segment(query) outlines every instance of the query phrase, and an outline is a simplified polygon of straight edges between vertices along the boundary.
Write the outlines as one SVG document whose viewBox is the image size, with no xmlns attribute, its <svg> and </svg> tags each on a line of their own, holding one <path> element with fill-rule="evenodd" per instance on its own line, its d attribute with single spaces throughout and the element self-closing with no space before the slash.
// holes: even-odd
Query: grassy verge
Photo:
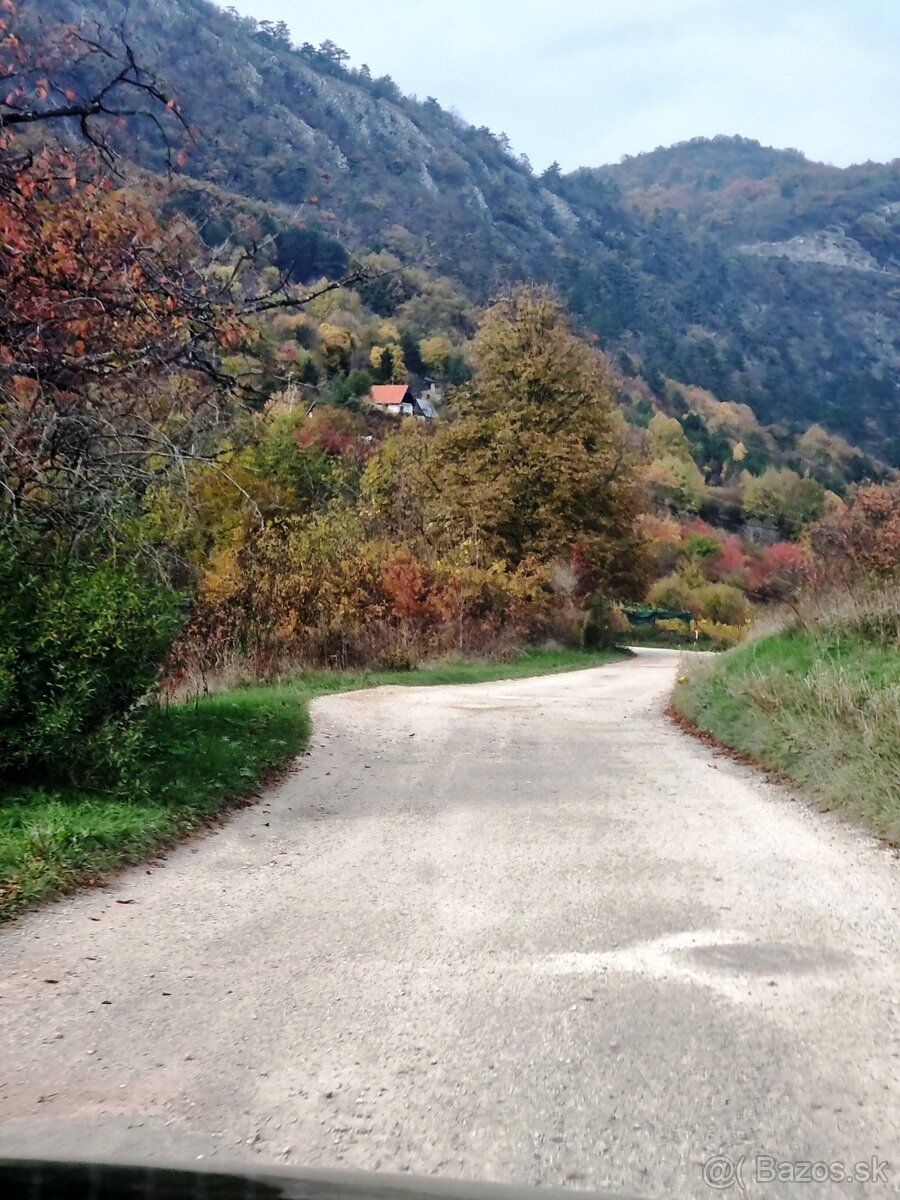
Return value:
<svg viewBox="0 0 900 1200">
<path fill-rule="evenodd" d="M 690 639 L 666 636 L 662 634 L 656 636 L 646 635 L 635 636 L 625 633 L 617 638 L 618 643 L 624 647 L 676 650 L 683 653 L 720 651 L 726 648 L 719 643 L 715 643 L 707 638 L 702 638 L 695 642 Z"/>
<path fill-rule="evenodd" d="M 674 710 L 694 726 L 767 767 L 780 771 L 804 788 L 826 808 L 842 811 L 893 843 L 900 843 L 900 610 L 883 601 L 877 606 L 818 616 L 814 621 L 747 643 L 711 662 L 698 663 L 675 691 Z"/>
<path fill-rule="evenodd" d="M 97 881 L 117 867 L 141 861 L 209 822 L 242 798 L 255 793 L 271 773 L 283 767 L 306 747 L 310 731 L 308 704 L 314 696 L 387 684 L 432 685 L 519 678 L 600 665 L 620 656 L 620 652 L 535 651 L 508 661 L 426 666 L 411 672 L 309 672 L 277 685 L 244 687 L 200 699 L 148 711 L 146 745 L 141 767 L 144 799 L 115 800 L 73 789 L 16 788 L 0 792 L 0 918 L 7 918 L 31 904 Z"/>
<path fill-rule="evenodd" d="M 691 634 L 677 633 L 671 630 L 642 627 L 637 627 L 624 633 L 617 633 L 616 638 L 617 643 L 623 646 L 628 646 L 664 649 L 673 649 L 685 652 L 719 652 L 724 651 L 735 645 L 740 640 L 741 634 L 735 629 L 735 636 L 729 641 L 701 632 L 696 642 Z"/>
</svg>

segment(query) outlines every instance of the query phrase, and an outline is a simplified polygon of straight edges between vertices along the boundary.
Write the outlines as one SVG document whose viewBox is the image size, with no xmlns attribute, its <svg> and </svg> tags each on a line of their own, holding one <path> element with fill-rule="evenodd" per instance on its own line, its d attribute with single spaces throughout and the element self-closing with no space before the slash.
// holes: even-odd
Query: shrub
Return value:
<svg viewBox="0 0 900 1200">
<path fill-rule="evenodd" d="M 698 616 L 702 610 L 702 605 L 698 592 L 687 579 L 678 574 L 672 574 L 656 582 L 648 592 L 648 600 L 652 605 L 662 608 L 690 611 Z"/>
<path fill-rule="evenodd" d="M 693 562 L 705 562 L 717 560 L 722 554 L 722 543 L 719 538 L 707 533 L 694 533 L 689 536 L 684 543 L 682 553 L 687 560 Z"/>
<path fill-rule="evenodd" d="M 655 571 L 660 576 L 670 573 L 674 570 L 682 544 L 682 527 L 673 517 L 661 518 L 647 514 L 638 518 L 637 525 L 643 534 L 655 564 Z"/>
<path fill-rule="evenodd" d="M 701 615 L 714 623 L 730 625 L 744 625 L 750 617 L 750 606 L 743 592 L 734 586 L 722 583 L 713 583 L 706 585 L 699 590 L 698 597 L 701 609 Z"/>
<path fill-rule="evenodd" d="M 809 530 L 809 543 L 814 557 L 816 573 L 824 583 L 830 580 L 849 583 L 872 576 L 889 577 L 900 572 L 900 482 L 888 485 L 873 485 L 856 489 L 851 494 L 846 505 L 830 512 Z"/>
<path fill-rule="evenodd" d="M 824 511 L 825 489 L 817 480 L 802 477 L 792 470 L 770 468 L 757 478 L 747 478 L 744 494 L 744 509 L 748 515 L 775 523 L 791 536 L 797 536 L 805 526 L 819 519 Z"/>
<path fill-rule="evenodd" d="M 687 638 L 689 631 L 685 621 L 676 619 L 660 619 L 655 622 L 655 628 L 658 632 L 675 634 L 685 638 Z"/>
<path fill-rule="evenodd" d="M 150 580 L 135 562 L 62 562 L 36 567 L 19 551 L 8 544 L 0 553 L 0 620 L 5 638 L 0 660 L 0 776 L 40 775 L 101 787 L 113 786 L 132 760 L 140 733 L 127 719 L 155 681 L 159 665 L 180 623 L 179 597 L 155 580 Z"/>
<path fill-rule="evenodd" d="M 747 627 L 743 625 L 720 623 L 701 618 L 697 627 L 701 638 L 708 640 L 714 647 L 729 648 L 740 643 L 746 635 Z"/>
<path fill-rule="evenodd" d="M 810 568 L 808 552 L 798 543 L 782 542 L 762 549 L 758 559 L 752 564 L 749 574 L 749 589 L 757 598 L 768 601 L 788 601 L 795 597 L 808 578 Z"/>
<path fill-rule="evenodd" d="M 706 575 L 714 581 L 731 583 L 736 586 L 745 586 L 747 579 L 747 563 L 748 553 L 740 538 L 732 534 L 725 537 L 722 543 L 720 556 L 707 566 Z"/>
<path fill-rule="evenodd" d="M 527 558 L 511 571 L 503 561 L 477 567 L 458 555 L 440 558 L 421 552 L 421 548 L 371 537 L 357 510 L 333 504 L 321 513 L 276 521 L 231 559 L 227 570 L 202 580 L 189 628 L 168 663 L 172 679 L 231 669 L 235 663 L 251 664 L 256 678 L 297 666 L 414 666 L 424 658 L 452 651 L 459 654 L 489 652 L 498 644 L 535 644 L 565 628 L 565 644 L 581 645 L 585 613 L 573 600 L 553 593 L 548 566 Z"/>
</svg>

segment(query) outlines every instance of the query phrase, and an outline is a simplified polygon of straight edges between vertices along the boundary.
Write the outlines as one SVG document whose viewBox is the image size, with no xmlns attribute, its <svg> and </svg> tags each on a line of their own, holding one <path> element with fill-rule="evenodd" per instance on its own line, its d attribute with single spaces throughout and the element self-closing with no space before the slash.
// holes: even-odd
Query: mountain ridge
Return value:
<svg viewBox="0 0 900 1200">
<path fill-rule="evenodd" d="M 706 388 L 724 400 L 749 404 L 761 419 L 802 428 L 817 421 L 887 459 L 900 463 L 900 342 L 897 333 L 900 289 L 900 161 L 839 169 L 741 137 L 698 139 L 566 174 L 553 167 L 537 176 L 501 135 L 466 123 L 431 97 L 422 102 L 403 95 L 391 78 L 349 68 L 336 45 L 292 47 L 283 28 L 224 12 L 203 0 L 157 0 L 150 6 L 123 0 L 45 0 L 42 17 L 126 27 L 137 52 L 170 82 L 201 135 L 184 171 L 238 194 L 294 207 L 307 225 L 356 252 L 385 252 L 454 277 L 479 304 L 507 285 L 527 277 L 551 283 L 608 349 L 630 354 L 651 374 Z M 144 165 L 160 167 L 159 149 L 148 136 L 143 143 Z"/>
</svg>

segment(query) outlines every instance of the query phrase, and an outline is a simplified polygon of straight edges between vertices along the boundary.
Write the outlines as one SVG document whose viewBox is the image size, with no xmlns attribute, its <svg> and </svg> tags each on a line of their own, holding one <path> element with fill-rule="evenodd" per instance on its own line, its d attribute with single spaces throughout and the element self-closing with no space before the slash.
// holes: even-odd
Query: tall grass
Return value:
<svg viewBox="0 0 900 1200">
<path fill-rule="evenodd" d="M 675 692 L 675 709 L 700 729 L 767 766 L 786 773 L 825 806 L 856 817 L 881 836 L 900 844 L 900 584 L 889 584 L 808 599 L 791 614 L 784 614 L 779 631 L 768 631 L 717 660 L 696 665 Z"/>
</svg>

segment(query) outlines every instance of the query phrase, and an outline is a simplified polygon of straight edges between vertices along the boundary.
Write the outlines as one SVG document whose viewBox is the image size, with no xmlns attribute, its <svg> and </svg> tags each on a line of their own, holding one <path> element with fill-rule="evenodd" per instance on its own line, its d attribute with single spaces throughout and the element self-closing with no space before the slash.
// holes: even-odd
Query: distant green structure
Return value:
<svg viewBox="0 0 900 1200">
<path fill-rule="evenodd" d="M 679 620 L 684 622 L 690 627 L 694 618 L 692 613 L 688 611 L 661 609 L 624 609 L 625 614 L 629 622 L 635 626 L 655 626 L 658 620 Z"/>
</svg>

